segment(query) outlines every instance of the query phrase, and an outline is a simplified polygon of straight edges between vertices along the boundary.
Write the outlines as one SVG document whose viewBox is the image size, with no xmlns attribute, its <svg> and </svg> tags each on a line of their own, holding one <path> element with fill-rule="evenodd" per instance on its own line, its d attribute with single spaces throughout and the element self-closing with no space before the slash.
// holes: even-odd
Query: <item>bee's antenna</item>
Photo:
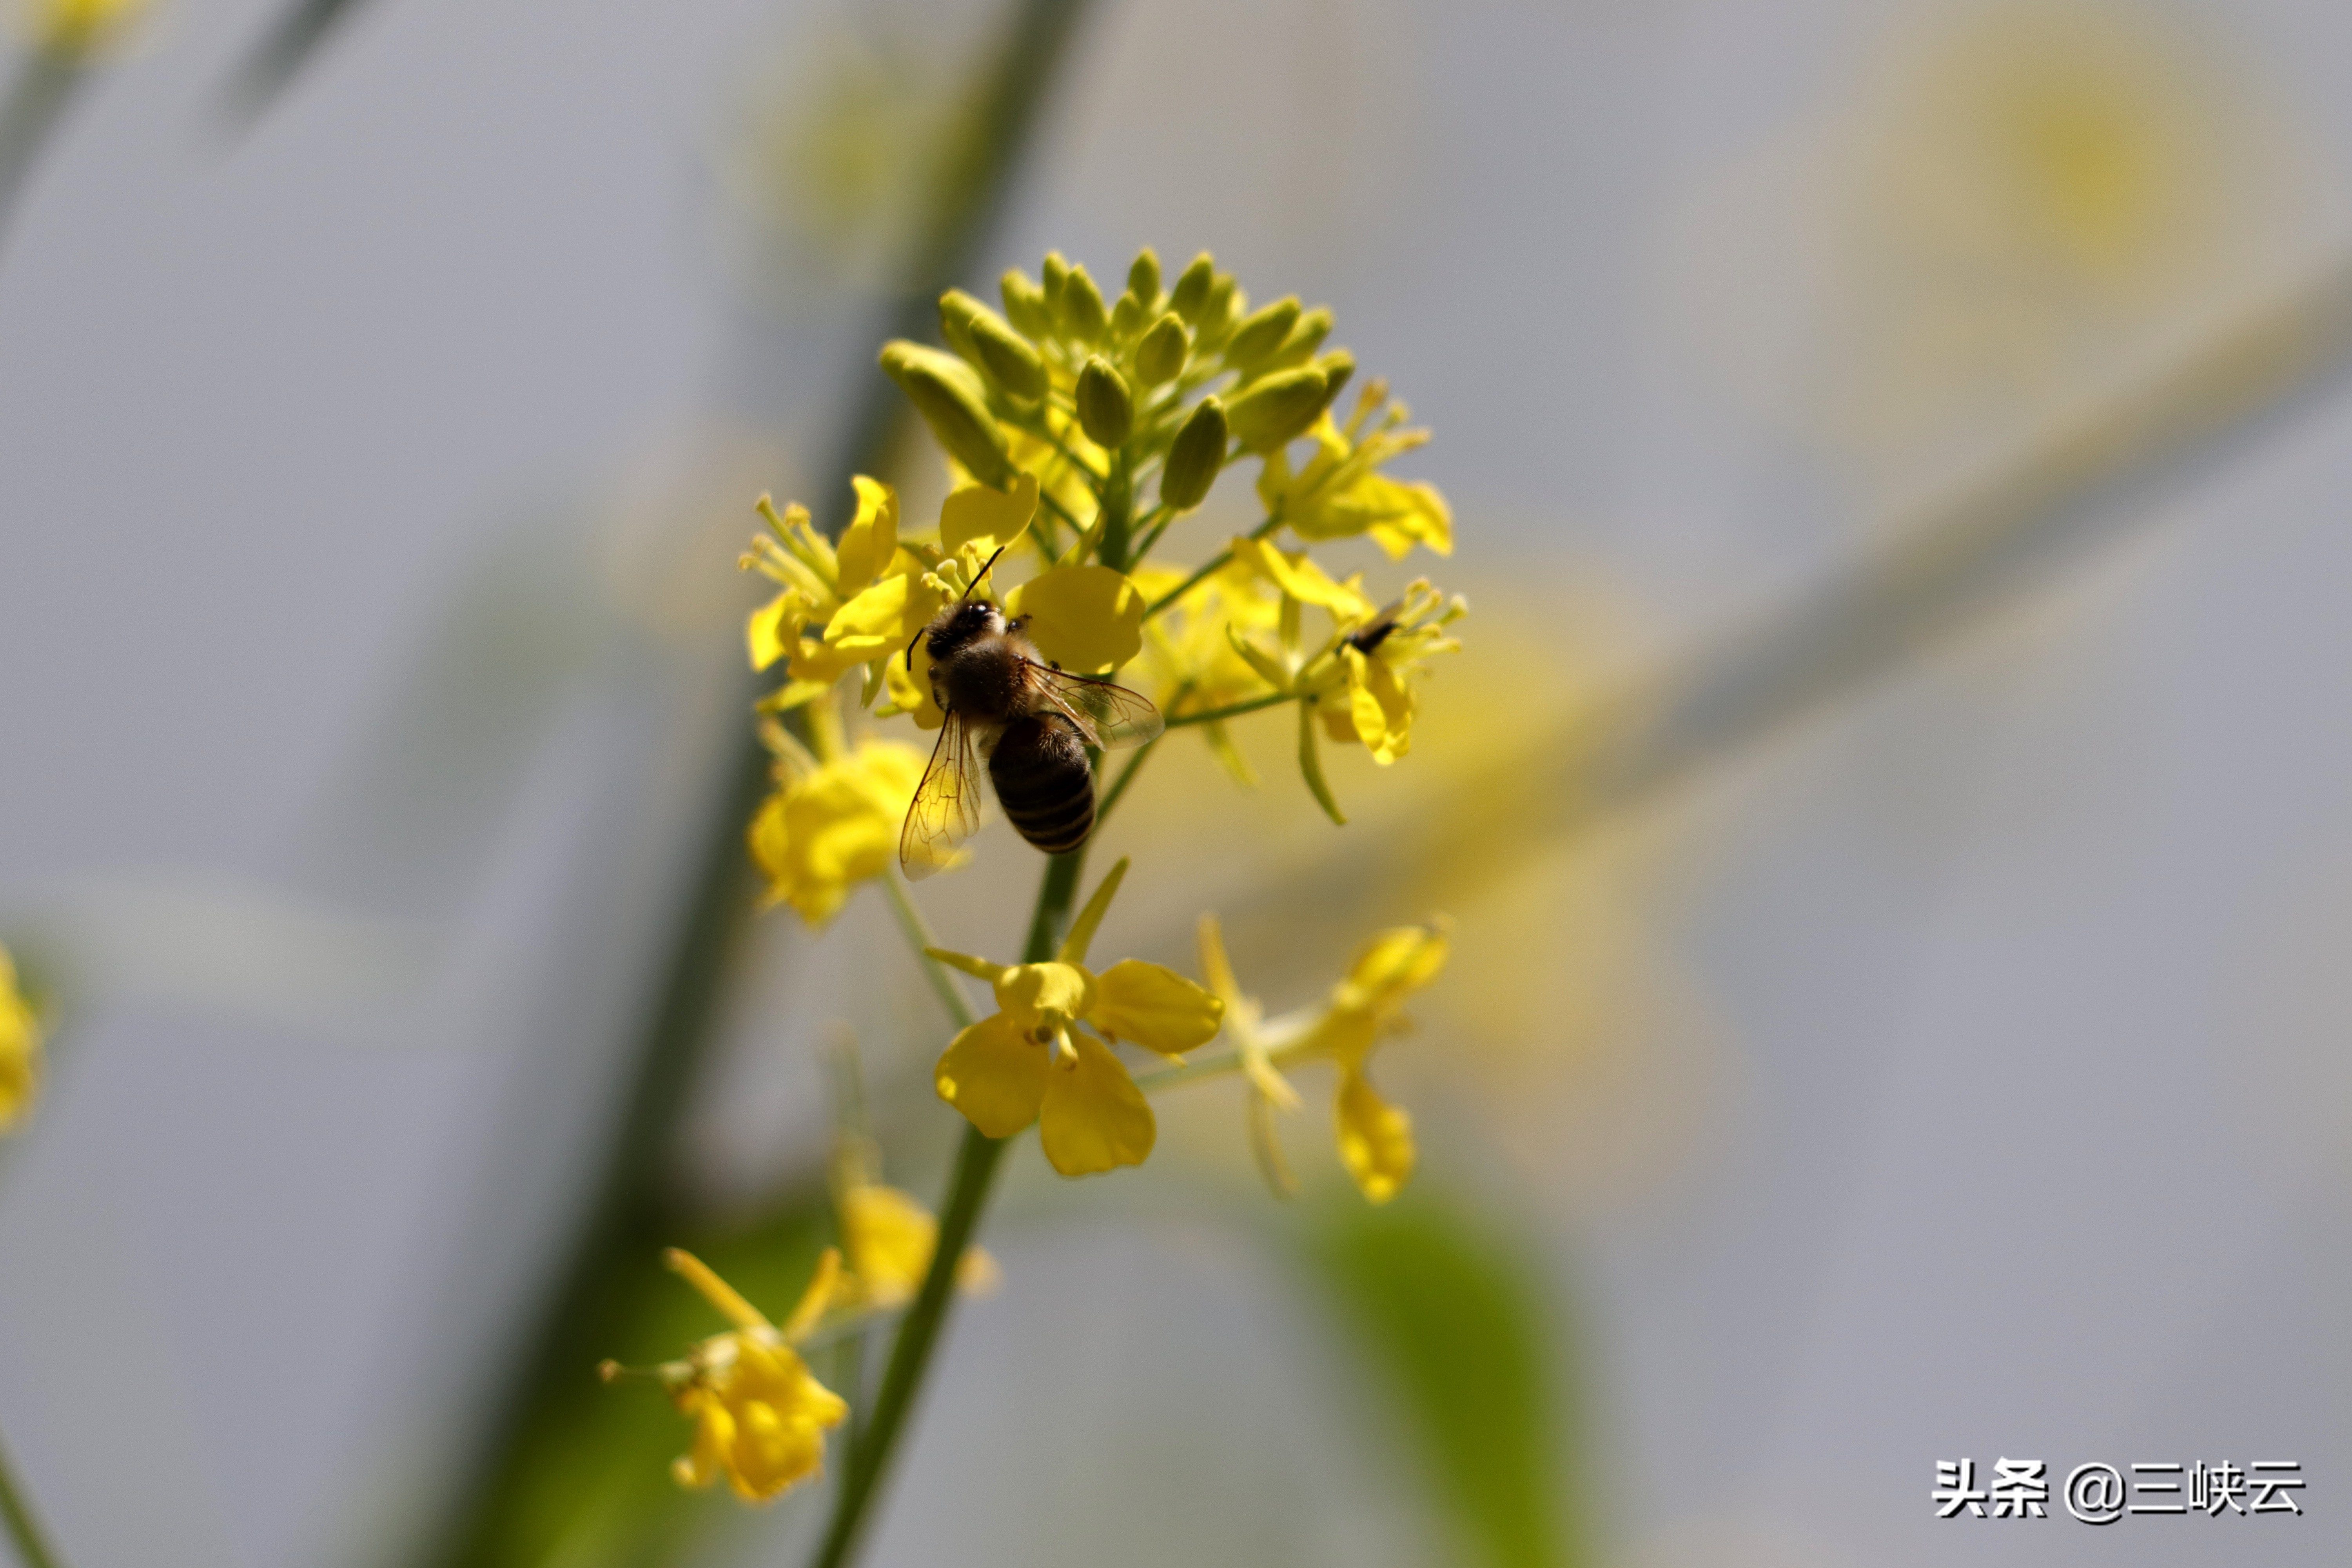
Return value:
<svg viewBox="0 0 2352 1568">
<path fill-rule="evenodd" d="M 1000 546 L 991 556 L 980 572 L 976 574 L 961 596 L 967 598 L 981 581 L 986 578 L 995 563 L 1005 552 L 1009 546 Z"/>
<path fill-rule="evenodd" d="M 919 628 L 908 644 L 905 651 L 906 668 L 910 674 L 912 668 L 912 655 L 915 646 L 923 638 L 929 628 Z"/>
</svg>

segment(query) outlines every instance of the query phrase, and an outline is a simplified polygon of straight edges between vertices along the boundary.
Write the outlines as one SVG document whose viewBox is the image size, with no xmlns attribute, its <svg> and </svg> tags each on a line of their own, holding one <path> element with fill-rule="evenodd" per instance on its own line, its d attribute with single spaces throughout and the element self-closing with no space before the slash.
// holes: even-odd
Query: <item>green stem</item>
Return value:
<svg viewBox="0 0 2352 1568">
<path fill-rule="evenodd" d="M 1134 559 L 1139 563 L 1145 561 L 1179 514 L 1163 502 L 1154 507 L 1136 526 L 1142 538 L 1134 549 Z"/>
<path fill-rule="evenodd" d="M 814 1563 L 816 1568 L 844 1568 L 856 1549 L 916 1394 L 919 1392 L 953 1297 L 957 1266 L 972 1240 L 1007 1142 L 967 1127 L 950 1188 L 940 1211 L 939 1233 L 922 1286 L 901 1322 L 881 1384 L 856 1446 L 845 1465 L 834 1511 Z M 1023 962 L 1038 963 L 1051 959 L 1068 923 L 1086 856 L 1084 847 L 1048 860 L 1039 889 Z"/>
<path fill-rule="evenodd" d="M 1296 692 L 1277 692 L 1225 707 L 1167 718 L 1164 721 L 1165 728 L 1171 729 L 1214 722 L 1299 700 Z"/>
<path fill-rule="evenodd" d="M 62 1558 L 48 1545 L 32 1512 L 26 1491 L 15 1474 L 5 1446 L 0 1444 L 0 1522 L 4 1524 L 24 1568 L 62 1568 Z"/>
</svg>

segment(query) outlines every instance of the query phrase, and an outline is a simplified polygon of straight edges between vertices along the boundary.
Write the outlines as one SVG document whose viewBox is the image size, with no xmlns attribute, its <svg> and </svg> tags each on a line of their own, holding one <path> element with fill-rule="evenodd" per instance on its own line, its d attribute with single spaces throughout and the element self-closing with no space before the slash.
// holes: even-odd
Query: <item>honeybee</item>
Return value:
<svg viewBox="0 0 2352 1568">
<path fill-rule="evenodd" d="M 1027 843 L 1048 854 L 1067 852 L 1084 844 L 1095 823 L 1096 797 L 1087 748 L 1117 749 L 1147 743 L 1162 733 L 1163 719 L 1147 698 L 1110 681 L 1069 674 L 1045 660 L 1023 633 L 1023 617 L 1007 618 L 993 601 L 968 595 L 944 607 L 917 637 L 928 647 L 932 694 L 946 718 L 901 832 L 900 858 L 907 877 L 919 880 L 949 863 L 954 848 L 979 826 L 978 763 L 982 758 L 1003 813 Z M 906 656 L 911 671 L 915 644 L 909 642 Z"/>
</svg>

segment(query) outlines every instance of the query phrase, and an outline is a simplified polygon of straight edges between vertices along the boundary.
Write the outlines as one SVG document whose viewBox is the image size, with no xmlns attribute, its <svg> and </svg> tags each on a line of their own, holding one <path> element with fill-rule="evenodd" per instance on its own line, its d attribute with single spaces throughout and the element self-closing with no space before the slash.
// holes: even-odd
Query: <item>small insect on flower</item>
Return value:
<svg viewBox="0 0 2352 1568">
<path fill-rule="evenodd" d="M 1086 841 L 1095 822 L 1096 800 L 1088 748 L 1111 749 L 1145 744 L 1162 733 L 1163 719 L 1150 700 L 1109 680 L 1070 674 L 1043 658 L 1024 632 L 1026 616 L 1007 617 L 994 601 L 967 595 L 943 607 L 919 637 L 928 651 L 932 695 L 946 720 L 902 830 L 899 858 L 909 879 L 920 879 L 950 863 L 956 847 L 979 824 L 977 776 L 982 757 L 1006 816 L 1027 842 L 1048 854 L 1074 850 Z M 993 555 L 972 582 L 985 578 Z M 911 670 L 915 645 L 906 654 Z"/>
</svg>

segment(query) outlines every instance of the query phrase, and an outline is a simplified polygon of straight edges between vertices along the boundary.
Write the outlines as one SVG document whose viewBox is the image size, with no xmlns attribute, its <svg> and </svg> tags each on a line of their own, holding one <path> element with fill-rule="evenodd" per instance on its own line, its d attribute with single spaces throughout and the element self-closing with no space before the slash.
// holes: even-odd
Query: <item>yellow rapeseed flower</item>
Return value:
<svg viewBox="0 0 2352 1568">
<path fill-rule="evenodd" d="M 751 1503 L 767 1501 L 823 1470 L 824 1434 L 845 1419 L 848 1405 L 813 1376 L 795 1348 L 822 1321 L 839 1275 L 840 1254 L 828 1247 L 807 1290 L 783 1326 L 777 1327 L 700 1260 L 677 1248 L 666 1254 L 667 1264 L 684 1277 L 735 1327 L 698 1342 L 683 1361 L 666 1363 L 656 1373 L 678 1409 L 696 1424 L 692 1447 L 672 1464 L 673 1476 L 682 1485 L 700 1489 L 724 1475 L 738 1496 Z M 610 1362 L 604 1368 L 608 1380 L 620 1373 Z"/>
<path fill-rule="evenodd" d="M 837 1294 L 845 1304 L 887 1310 L 905 1304 L 914 1297 L 929 1268 L 939 1230 L 935 1217 L 914 1197 L 900 1188 L 854 1179 L 838 1193 L 836 1209 L 848 1266 Z M 970 1247 L 957 1264 L 957 1284 L 967 1294 L 983 1294 L 993 1289 L 999 1275 L 996 1264 L 983 1249 Z"/>
<path fill-rule="evenodd" d="M 1079 915 L 1054 962 L 1004 966 L 980 958 L 931 948 L 929 955 L 992 984 L 1000 1011 L 959 1033 L 936 1066 L 937 1092 L 988 1137 L 1008 1138 L 1036 1121 L 1048 1161 L 1065 1176 L 1090 1173 L 1142 1163 L 1153 1147 L 1157 1128 L 1150 1108 L 1108 1045 L 1124 1039 L 1171 1057 L 1203 1045 L 1218 1034 L 1224 1008 L 1219 998 L 1165 966 L 1125 959 L 1098 975 L 1086 966 L 1087 950 L 1129 863 L 1123 858 L 1113 868 Z"/>
<path fill-rule="evenodd" d="M 1257 487 L 1270 516 L 1279 518 L 1300 540 L 1313 542 L 1367 534 L 1392 559 L 1402 559 L 1417 542 L 1442 556 L 1452 553 L 1452 518 L 1448 505 L 1433 485 L 1392 479 L 1379 471 L 1383 464 L 1427 442 L 1427 430 L 1398 428 L 1411 416 L 1403 405 L 1390 401 L 1385 382 L 1376 379 L 1365 387 L 1346 426 L 1338 426 L 1328 410 L 1308 433 L 1317 449 L 1306 465 L 1294 472 L 1283 448 L 1268 453 Z"/>
<path fill-rule="evenodd" d="M 1460 644 L 1444 630 L 1467 609 L 1458 596 L 1448 601 L 1424 580 L 1412 584 L 1401 604 L 1336 629 L 1332 648 L 1346 687 L 1346 701 L 1333 700 L 1319 704 L 1331 740 L 1361 742 L 1379 763 L 1388 765 L 1410 751 L 1412 722 L 1418 704 L 1412 684 L 1428 658 L 1459 650 Z"/>
<path fill-rule="evenodd" d="M 780 752 L 777 787 L 761 805 L 748 831 L 750 853 L 769 879 L 767 902 L 790 904 L 812 928 L 822 926 L 839 910 L 855 883 L 887 873 L 896 857 L 900 829 L 927 763 L 923 752 L 901 742 L 868 740 L 830 761 L 818 762 L 772 726 L 769 740 Z"/>
<path fill-rule="evenodd" d="M 20 991 L 13 960 L 5 945 L 0 945 L 0 1132 L 6 1132 L 29 1114 L 38 1096 L 43 1068 L 43 1034 L 37 1014 Z"/>
<path fill-rule="evenodd" d="M 1381 1099 L 1366 1071 L 1370 1055 L 1383 1037 L 1408 1026 L 1401 1013 L 1406 998 L 1435 979 L 1449 953 L 1447 925 L 1443 920 L 1379 931 L 1359 949 L 1346 975 L 1321 1006 L 1261 1024 L 1256 1003 L 1240 994 L 1215 919 L 1204 916 L 1199 931 L 1203 968 L 1236 1025 L 1241 1067 L 1250 1080 L 1252 1131 L 1271 1180 L 1287 1185 L 1267 1110 L 1294 1109 L 1299 1100 L 1280 1068 L 1304 1061 L 1329 1059 L 1339 1071 L 1334 1101 L 1335 1137 L 1342 1163 L 1368 1201 L 1380 1205 L 1391 1199 L 1411 1177 L 1417 1158 L 1409 1113 Z"/>
</svg>

